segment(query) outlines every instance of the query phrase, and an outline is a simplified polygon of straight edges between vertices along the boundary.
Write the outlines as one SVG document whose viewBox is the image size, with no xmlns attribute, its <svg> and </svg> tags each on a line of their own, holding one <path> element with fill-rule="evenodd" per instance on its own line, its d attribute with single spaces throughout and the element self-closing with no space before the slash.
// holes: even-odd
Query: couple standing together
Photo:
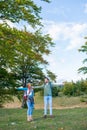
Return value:
<svg viewBox="0 0 87 130">
<path fill-rule="evenodd" d="M 46 77 L 45 76 L 44 83 L 42 86 L 37 86 L 37 88 L 43 88 L 44 90 L 44 118 L 48 117 L 47 116 L 47 108 L 49 103 L 50 117 L 53 117 L 52 112 L 52 85 L 48 78 Z M 34 91 L 30 83 L 28 83 L 27 86 L 28 87 L 27 94 L 27 108 L 28 106 L 27 115 L 27 121 L 32 121 L 33 120 L 32 117 L 34 105 Z"/>
</svg>

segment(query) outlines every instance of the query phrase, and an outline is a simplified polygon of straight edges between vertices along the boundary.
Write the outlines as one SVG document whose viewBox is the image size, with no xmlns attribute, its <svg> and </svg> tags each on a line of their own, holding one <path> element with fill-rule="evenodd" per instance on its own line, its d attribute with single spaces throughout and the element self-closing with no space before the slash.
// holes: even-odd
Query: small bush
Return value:
<svg viewBox="0 0 87 130">
<path fill-rule="evenodd" d="M 58 96 L 58 91 L 57 87 L 54 87 L 52 90 L 52 96 L 54 97 Z"/>
</svg>

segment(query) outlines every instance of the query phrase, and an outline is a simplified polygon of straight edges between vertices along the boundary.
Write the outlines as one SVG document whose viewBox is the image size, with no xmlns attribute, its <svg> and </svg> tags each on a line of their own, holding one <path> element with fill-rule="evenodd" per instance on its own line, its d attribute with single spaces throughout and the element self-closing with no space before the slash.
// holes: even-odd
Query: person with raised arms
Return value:
<svg viewBox="0 0 87 130">
<path fill-rule="evenodd" d="M 32 85 L 31 87 L 31 83 L 29 83 L 27 84 L 27 88 L 28 88 L 26 92 L 26 96 L 27 108 L 28 108 L 27 113 L 27 121 L 32 121 L 33 120 L 32 115 L 33 115 L 34 103 L 34 91 Z"/>
<path fill-rule="evenodd" d="M 54 117 L 52 113 L 52 90 L 53 86 L 48 77 L 45 77 L 44 82 L 45 83 L 41 86 L 37 86 L 37 88 L 43 88 L 44 90 L 44 118 L 48 117 L 47 116 L 47 109 L 49 104 L 50 117 L 52 117 L 50 118 Z M 36 87 L 35 86 L 35 88 L 36 88 Z"/>
</svg>

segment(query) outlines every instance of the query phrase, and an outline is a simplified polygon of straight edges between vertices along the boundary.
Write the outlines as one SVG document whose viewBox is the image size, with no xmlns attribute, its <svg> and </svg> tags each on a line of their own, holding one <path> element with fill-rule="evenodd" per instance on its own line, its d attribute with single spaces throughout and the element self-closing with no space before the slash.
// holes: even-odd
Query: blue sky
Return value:
<svg viewBox="0 0 87 130">
<path fill-rule="evenodd" d="M 48 69 L 49 69 L 57 75 L 57 82 L 70 81 L 76 81 L 82 78 L 84 78 L 85 79 L 87 75 L 80 74 L 79 75 L 77 70 L 82 66 L 83 66 L 82 62 L 86 57 L 86 55 L 84 53 L 78 52 L 78 50 L 85 42 L 85 41 L 84 37 L 87 36 L 87 0 L 51 0 L 51 2 L 50 4 L 43 2 L 42 2 L 39 0 L 33 0 L 38 4 L 36 5 L 42 6 L 42 11 L 40 15 L 43 19 L 42 21 L 44 25 L 43 31 L 46 33 L 51 34 L 49 35 L 53 38 L 53 42 L 55 42 L 55 46 L 52 50 L 52 54 L 47 57 L 46 57 L 49 63 Z"/>
<path fill-rule="evenodd" d="M 87 55 L 78 51 L 78 50 L 85 42 L 85 41 L 84 37 L 87 36 L 87 0 L 51 0 L 51 4 L 50 2 L 49 4 L 40 0 L 34 0 L 37 4 L 38 6 L 42 6 L 42 10 L 40 15 L 43 19 L 42 20 L 43 26 L 44 24 L 43 31 L 46 34 L 50 34 L 51 38 L 52 37 L 54 44 L 55 42 L 55 47 L 51 49 L 52 51 L 52 53 L 48 56 L 45 58 L 48 60 L 49 64 L 48 69 L 55 73 L 57 76 L 57 82 L 60 83 L 64 82 L 65 81 L 76 81 L 81 79 L 82 78 L 86 79 L 87 75 L 80 74 L 79 75 L 77 70 L 81 67 L 83 66 L 82 60 L 83 61 L 87 56 Z M 15 27 L 19 28 L 20 30 L 20 27 L 23 28 L 24 22 L 20 22 L 20 25 L 15 25 Z M 9 21 L 8 22 L 12 28 L 14 25 L 14 24 Z M 31 27 L 28 25 L 26 25 L 28 30 L 31 30 Z"/>
</svg>

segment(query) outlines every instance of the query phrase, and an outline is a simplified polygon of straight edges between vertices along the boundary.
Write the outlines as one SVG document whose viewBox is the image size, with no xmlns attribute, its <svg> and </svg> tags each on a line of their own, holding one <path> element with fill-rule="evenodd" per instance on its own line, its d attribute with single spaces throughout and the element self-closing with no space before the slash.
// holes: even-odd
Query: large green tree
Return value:
<svg viewBox="0 0 87 130">
<path fill-rule="evenodd" d="M 7 101 L 10 97 L 8 94 L 8 90 L 10 90 L 9 93 L 14 94 L 14 88 L 19 86 L 19 84 L 24 86 L 25 87 L 26 86 L 26 82 L 30 80 L 30 78 L 34 82 L 40 81 L 40 79 L 44 77 L 43 69 L 43 65 L 47 65 L 48 63 L 43 57 L 44 54 L 47 55 L 51 52 L 50 51 L 49 47 L 54 45 L 51 38 L 50 39 L 49 35 L 42 35 L 41 31 L 39 30 L 33 33 L 27 31 L 25 27 L 25 30 L 18 30 L 15 28 L 11 28 L 6 24 L 6 20 L 10 20 L 12 22 L 17 23 L 15 22 L 20 22 L 21 20 L 25 21 L 33 27 L 35 27 L 35 25 L 41 25 L 40 22 L 40 18 L 39 14 L 41 10 L 41 7 L 37 7 L 37 5 L 32 1 L 25 0 L 25 1 L 20 0 L 10 1 L 11 0 L 5 1 L 1 0 L 0 3 L 0 10 L 1 8 L 0 15 L 0 19 L 2 19 L 4 23 L 2 24 L 0 24 L 0 86 L 1 88 L 0 99 L 5 101 L 7 98 Z M 49 72 L 48 75 L 54 80 L 55 75 L 48 71 Z M 48 0 L 44 0 L 44 1 L 49 2 Z"/>
<path fill-rule="evenodd" d="M 41 79 L 41 76 L 43 79 L 44 73 L 43 75 L 42 69 L 40 66 L 40 65 L 42 66 L 48 64 L 48 63 L 43 57 L 44 54 L 48 55 L 50 53 L 49 46 L 53 46 L 54 44 L 49 36 L 50 35 L 44 35 L 44 36 L 38 31 L 33 34 L 34 33 L 30 33 L 25 30 L 24 31 L 20 31 L 14 28 L 13 29 L 8 26 L 6 26 L 2 24 L 0 27 L 1 36 L 0 43 L 1 41 L 0 50 L 0 59 L 1 73 L 2 87 L 3 85 L 6 89 L 12 86 L 13 89 L 13 82 L 11 82 L 11 84 L 8 83 L 10 82 L 5 82 L 7 81 L 11 81 L 11 80 L 5 80 L 8 79 L 8 75 L 9 73 L 11 77 L 15 82 L 14 86 L 18 86 L 19 82 L 18 81 L 22 80 L 23 85 L 22 83 L 21 86 L 22 84 L 25 88 L 27 80 L 31 80 L 28 78 L 31 78 L 34 82 L 34 78 L 37 81 L 36 79 Z M 6 72 L 7 74 L 5 74 Z M 3 75 L 4 74 L 6 75 Z"/>
</svg>

